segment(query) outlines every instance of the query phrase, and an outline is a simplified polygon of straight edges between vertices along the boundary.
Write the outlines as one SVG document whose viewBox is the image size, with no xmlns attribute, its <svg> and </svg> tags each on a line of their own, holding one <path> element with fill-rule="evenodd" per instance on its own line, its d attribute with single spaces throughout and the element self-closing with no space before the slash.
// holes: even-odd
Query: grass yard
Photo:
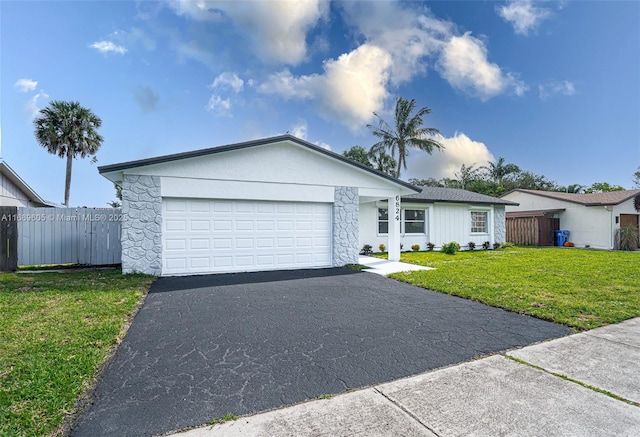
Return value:
<svg viewBox="0 0 640 437">
<path fill-rule="evenodd" d="M 391 277 L 422 287 L 478 301 L 493 306 L 564 324 L 582 331 L 640 316 L 640 252 L 618 252 L 557 248 L 533 248 L 513 247 L 507 249 L 466 251 L 451 255 L 438 252 L 406 252 L 402 254 L 402 261 L 436 268 L 436 270 L 393 274 Z"/>
<path fill-rule="evenodd" d="M 0 274 L 0 436 L 44 436 L 58 433 L 66 415 L 73 413 L 77 397 L 92 385 L 100 367 L 114 346 L 120 341 L 129 320 L 151 283 L 152 277 L 144 275 L 122 275 L 120 270 L 94 270 L 81 272 Z"/>
</svg>

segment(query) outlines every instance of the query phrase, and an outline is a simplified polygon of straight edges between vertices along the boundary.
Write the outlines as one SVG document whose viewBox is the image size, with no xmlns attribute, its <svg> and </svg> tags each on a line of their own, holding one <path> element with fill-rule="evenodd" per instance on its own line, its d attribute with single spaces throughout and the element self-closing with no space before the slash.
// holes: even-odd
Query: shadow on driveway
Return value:
<svg viewBox="0 0 640 437">
<path fill-rule="evenodd" d="M 116 354 L 106 368 L 95 392 L 94 404 L 75 424 L 71 436 L 149 436 L 207 423 L 228 413 L 245 415 L 351 389 L 380 383 L 468 360 L 478 356 L 569 334 L 569 329 L 563 326 L 494 308 L 475 302 L 423 289 L 376 275 L 342 268 L 233 274 L 157 279 Z"/>
</svg>

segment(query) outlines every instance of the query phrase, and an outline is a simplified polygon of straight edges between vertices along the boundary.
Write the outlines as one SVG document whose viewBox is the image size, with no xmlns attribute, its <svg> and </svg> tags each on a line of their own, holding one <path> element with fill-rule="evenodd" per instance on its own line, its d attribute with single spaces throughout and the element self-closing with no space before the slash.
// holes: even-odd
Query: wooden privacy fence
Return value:
<svg viewBox="0 0 640 437">
<path fill-rule="evenodd" d="M 506 235 L 507 241 L 512 242 L 517 245 L 532 246 L 554 246 L 554 235 L 553 231 L 559 229 L 559 219 L 555 218 L 540 216 L 530 216 L 524 217 L 522 216 L 512 217 L 506 216 Z"/>
<path fill-rule="evenodd" d="M 121 246 L 120 242 L 121 224 L 125 218 L 120 209 L 104 208 L 38 208 L 18 207 L 13 214 L 1 216 L 3 227 L 5 223 L 15 223 L 17 231 L 17 265 L 63 264 L 102 265 L 121 264 Z"/>
</svg>

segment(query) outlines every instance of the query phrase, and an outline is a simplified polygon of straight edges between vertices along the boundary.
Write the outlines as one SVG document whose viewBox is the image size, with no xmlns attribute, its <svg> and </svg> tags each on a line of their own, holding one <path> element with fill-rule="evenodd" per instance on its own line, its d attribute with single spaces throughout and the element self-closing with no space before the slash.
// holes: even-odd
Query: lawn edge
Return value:
<svg viewBox="0 0 640 437">
<path fill-rule="evenodd" d="M 102 363 L 97 367 L 95 376 L 86 381 L 87 387 L 79 394 L 74 403 L 73 410 L 65 415 L 60 425 L 53 431 L 46 436 L 49 437 L 58 437 L 70 435 L 71 430 L 78 420 L 90 407 L 93 403 L 94 395 L 95 391 L 104 371 L 114 358 L 120 345 L 123 341 L 132 323 L 145 302 L 150 290 L 150 287 L 157 278 L 153 278 L 148 287 L 144 290 L 138 302 L 132 311 L 126 318 L 120 328 L 120 332 L 115 339 L 115 344 L 108 350 Z"/>
</svg>

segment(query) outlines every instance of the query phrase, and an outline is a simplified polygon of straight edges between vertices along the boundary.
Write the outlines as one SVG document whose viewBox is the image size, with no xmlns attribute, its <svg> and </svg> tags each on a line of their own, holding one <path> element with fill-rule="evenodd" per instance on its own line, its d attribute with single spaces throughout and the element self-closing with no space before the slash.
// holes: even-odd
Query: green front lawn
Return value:
<svg viewBox="0 0 640 437">
<path fill-rule="evenodd" d="M 89 271 L 56 273 L 0 274 L 0 436 L 41 436 L 53 433 L 60 428 L 66 415 L 73 413 L 76 400 L 87 388 L 91 387 L 99 369 L 111 350 L 120 340 L 130 318 L 148 289 L 153 278 L 145 275 L 122 275 L 119 270 L 93 270 Z"/>
<path fill-rule="evenodd" d="M 450 256 L 439 252 L 406 252 L 402 254 L 402 261 L 437 268 L 435 270 L 393 274 L 391 277 L 422 287 L 482 302 L 494 306 L 567 325 L 582 330 L 622 321 L 629 318 L 640 316 L 640 252 L 619 252 L 558 248 L 530 248 L 517 247 L 509 249 L 465 251 Z"/>
</svg>

